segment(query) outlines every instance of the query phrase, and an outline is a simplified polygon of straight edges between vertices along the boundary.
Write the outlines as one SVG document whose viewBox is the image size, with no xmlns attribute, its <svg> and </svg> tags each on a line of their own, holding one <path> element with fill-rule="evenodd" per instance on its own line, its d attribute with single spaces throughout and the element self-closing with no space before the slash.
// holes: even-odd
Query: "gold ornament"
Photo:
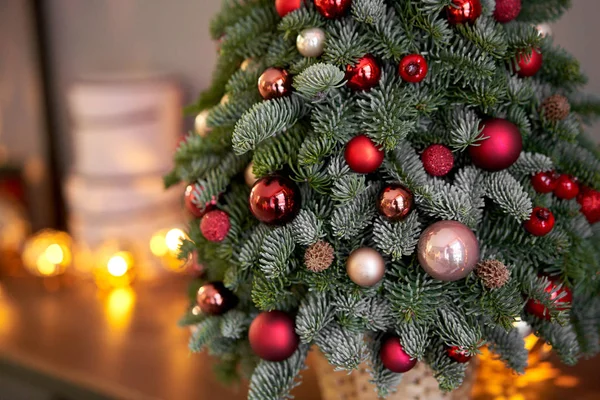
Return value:
<svg viewBox="0 0 600 400">
<path fill-rule="evenodd" d="M 351 280 L 358 285 L 364 287 L 370 287 L 376 285 L 383 277 L 385 273 L 385 262 L 383 258 L 376 250 L 367 247 L 363 247 L 352 252 L 347 260 L 346 265 L 347 273 Z"/>
<path fill-rule="evenodd" d="M 253 171 L 253 162 L 250 162 L 246 168 L 244 172 L 244 177 L 246 184 L 251 188 L 258 179 L 254 174 Z"/>
<path fill-rule="evenodd" d="M 207 125 L 208 110 L 204 110 L 197 114 L 195 118 L 194 124 L 195 130 L 198 135 L 202 137 L 206 137 L 207 134 L 210 133 L 211 129 Z"/>
</svg>

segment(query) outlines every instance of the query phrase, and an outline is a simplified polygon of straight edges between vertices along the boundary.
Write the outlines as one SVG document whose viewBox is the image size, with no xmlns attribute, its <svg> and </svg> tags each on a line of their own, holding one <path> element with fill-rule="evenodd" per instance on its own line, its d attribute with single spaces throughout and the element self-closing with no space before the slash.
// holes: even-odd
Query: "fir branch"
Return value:
<svg viewBox="0 0 600 400">
<path fill-rule="evenodd" d="M 260 268 L 268 279 L 274 279 L 288 274 L 295 265 L 294 261 L 291 257 L 295 248 L 295 244 L 291 226 L 284 226 L 282 227 L 277 227 L 267 234 L 263 242 L 261 250 L 261 255 L 259 261 Z"/>
<path fill-rule="evenodd" d="M 423 323 L 419 323 L 412 321 L 404 323 L 399 323 L 396 328 L 396 331 L 399 337 L 405 352 L 412 357 L 420 360 L 424 358 L 428 347 L 430 343 L 429 330 L 429 325 Z"/>
<path fill-rule="evenodd" d="M 519 182 L 506 171 L 502 171 L 488 174 L 484 180 L 486 195 L 499 205 L 503 210 L 518 220 L 523 221 L 528 220 L 531 214 L 533 206 L 531 200 Z"/>
<path fill-rule="evenodd" d="M 317 218 L 314 212 L 304 209 L 302 209 L 292 223 L 292 231 L 294 239 L 296 243 L 305 246 L 309 246 L 315 243 L 322 238 L 326 236 L 323 226 L 323 221 Z"/>
<path fill-rule="evenodd" d="M 519 373 L 524 373 L 528 360 L 528 355 L 523 338 L 517 329 L 512 329 L 508 332 L 503 328 L 496 325 L 483 325 L 483 332 L 489 348 L 492 352 L 498 355 L 502 361 L 506 363 L 508 367 Z"/>
<path fill-rule="evenodd" d="M 571 0 L 528 0 L 522 4 L 522 7 L 517 20 L 532 24 L 555 21 L 571 6 Z"/>
<path fill-rule="evenodd" d="M 539 172 L 551 171 L 554 167 L 551 159 L 543 154 L 522 152 L 519 158 L 508 170 L 511 175 L 521 179 L 535 174 Z"/>
<path fill-rule="evenodd" d="M 580 351 L 576 333 L 571 325 L 562 326 L 544 321 L 535 321 L 530 323 L 535 330 L 547 341 L 563 362 L 569 365 L 573 365 L 577 362 L 579 351 Z"/>
<path fill-rule="evenodd" d="M 329 362 L 334 366 L 336 370 L 345 370 L 350 371 L 356 369 L 365 360 L 366 352 L 366 347 L 362 333 L 353 333 L 343 328 L 333 321 L 323 328 L 315 339 L 315 343 L 323 353 Z"/>
<path fill-rule="evenodd" d="M 242 311 L 236 310 L 232 310 L 223 315 L 221 322 L 221 333 L 223 337 L 230 339 L 241 339 L 244 335 L 244 334 L 248 329 L 251 321 L 247 314 Z"/>
<path fill-rule="evenodd" d="M 375 335 L 367 341 L 367 359 L 369 363 L 369 367 L 368 372 L 370 373 L 373 382 L 376 387 L 378 396 L 383 398 L 395 392 L 402 378 L 402 374 L 394 373 L 384 366 L 381 360 L 380 353 L 381 345 L 384 335 L 382 334 Z"/>
<path fill-rule="evenodd" d="M 373 235 L 376 246 L 385 254 L 390 256 L 393 261 L 400 260 L 402 257 L 412 255 L 418 242 L 421 231 L 421 225 L 418 219 L 418 213 L 414 210 L 405 220 L 397 222 L 390 222 L 381 217 L 376 220 L 373 227 Z"/>
<path fill-rule="evenodd" d="M 364 191 L 352 201 L 344 204 L 344 206 L 336 209 L 333 214 L 331 220 L 331 225 L 334 235 L 340 238 L 351 239 L 357 235 L 370 224 L 376 212 L 375 206 L 372 200 L 378 190 L 377 185 L 371 185 L 368 189 Z"/>
<path fill-rule="evenodd" d="M 381 21 L 386 11 L 384 0 L 355 0 L 352 2 L 351 9 L 352 15 L 356 21 L 368 24 L 375 24 Z"/>
<path fill-rule="evenodd" d="M 344 68 L 348 65 L 354 65 L 360 57 L 364 56 L 369 50 L 366 42 L 366 38 L 360 32 L 358 23 L 348 18 L 335 20 L 327 26 L 326 33 L 327 40 L 325 44 L 325 51 L 322 57 L 324 61 Z"/>
<path fill-rule="evenodd" d="M 188 346 L 191 352 L 199 352 L 211 341 L 218 337 L 220 333 L 220 317 L 208 317 L 195 326 L 195 330 L 190 339 Z"/>
<path fill-rule="evenodd" d="M 307 296 L 300 305 L 296 319 L 296 331 L 303 343 L 309 343 L 313 342 L 323 329 L 333 321 L 334 315 L 332 306 L 326 293 L 317 293 L 313 292 Z"/>
<path fill-rule="evenodd" d="M 330 64 L 318 63 L 310 66 L 295 77 L 293 85 L 299 94 L 310 101 L 319 101 L 326 97 L 331 90 L 340 87 L 344 84 L 345 73 L 335 66 Z"/>
</svg>

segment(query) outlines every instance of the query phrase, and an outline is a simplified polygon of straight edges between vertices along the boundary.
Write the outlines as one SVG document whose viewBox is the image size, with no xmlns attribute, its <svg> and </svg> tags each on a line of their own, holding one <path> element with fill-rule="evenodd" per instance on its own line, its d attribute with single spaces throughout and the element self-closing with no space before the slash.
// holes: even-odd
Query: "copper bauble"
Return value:
<svg viewBox="0 0 600 400">
<path fill-rule="evenodd" d="M 282 69 L 271 67 L 264 71 L 262 75 L 259 77 L 258 84 L 258 89 L 262 97 L 266 100 L 282 97 L 290 93 L 291 91 L 292 80 L 288 72 Z"/>
<path fill-rule="evenodd" d="M 383 277 L 385 273 L 385 262 L 382 256 L 374 249 L 368 247 L 364 247 L 356 250 L 351 253 L 346 262 L 346 267 L 347 273 L 351 280 L 359 286 L 368 287 L 376 285 Z"/>
<path fill-rule="evenodd" d="M 212 315 L 221 315 L 235 307 L 238 301 L 236 296 L 230 290 L 226 288 L 222 282 L 211 282 L 199 287 L 196 298 L 198 305 L 203 312 Z"/>
<path fill-rule="evenodd" d="M 207 137 L 205 136 L 209 134 L 212 129 L 208 127 L 207 123 L 208 115 L 209 114 L 208 110 L 204 110 L 197 114 L 195 118 L 194 125 L 195 130 L 198 135 L 202 137 Z"/>
<path fill-rule="evenodd" d="M 378 198 L 377 207 L 381 215 L 392 221 L 398 221 L 403 219 L 413 210 L 413 194 L 405 187 L 399 184 L 391 184 L 391 185 L 384 187 L 380 193 Z"/>
<path fill-rule="evenodd" d="M 292 180 L 286 177 L 279 175 L 271 175 L 262 178 L 257 181 L 252 188 L 249 198 L 249 203 L 251 211 L 258 220 L 266 224 L 277 225 L 285 224 L 293 219 L 299 211 L 301 202 L 300 190 Z"/>
</svg>

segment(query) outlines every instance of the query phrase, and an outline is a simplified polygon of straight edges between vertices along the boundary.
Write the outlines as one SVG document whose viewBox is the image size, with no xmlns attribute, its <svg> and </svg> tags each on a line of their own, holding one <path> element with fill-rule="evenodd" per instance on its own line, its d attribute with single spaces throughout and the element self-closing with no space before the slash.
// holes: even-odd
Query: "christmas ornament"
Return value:
<svg viewBox="0 0 600 400">
<path fill-rule="evenodd" d="M 524 227 L 526 231 L 535 236 L 544 236 L 552 230 L 555 223 L 555 219 L 552 213 L 549 209 L 540 207 L 535 207 L 533 210 L 529 220 L 524 223 Z"/>
<path fill-rule="evenodd" d="M 411 55 L 404 56 L 400 62 L 398 72 L 402 79 L 407 82 L 413 83 L 417 83 L 422 81 L 426 77 L 428 70 L 428 66 L 426 61 L 424 57 L 419 54 L 409 54 Z"/>
<path fill-rule="evenodd" d="M 469 146 L 469 151 L 473 164 L 480 168 L 490 171 L 497 171 L 505 169 L 511 166 L 518 159 L 522 149 L 522 139 L 521 134 L 517 126 L 511 122 L 504 119 L 493 118 L 483 122 L 483 129 L 479 137 L 481 139 L 476 144 Z"/>
<path fill-rule="evenodd" d="M 398 221 L 403 219 L 412 211 L 414 204 L 413 194 L 405 187 L 399 184 L 390 184 L 382 189 L 378 198 L 377 207 L 381 215 L 392 221 Z"/>
<path fill-rule="evenodd" d="M 447 353 L 450 358 L 459 363 L 465 363 L 469 362 L 472 357 L 463 349 L 457 346 L 452 346 L 447 349 Z"/>
<path fill-rule="evenodd" d="M 247 186 L 252 187 L 258 179 L 254 174 L 253 171 L 253 162 L 250 162 L 247 166 L 244 171 L 244 179 Z"/>
<path fill-rule="evenodd" d="M 277 362 L 282 361 L 290 357 L 296 350 L 299 344 L 299 338 L 295 331 L 295 324 L 293 318 L 287 314 L 281 311 L 276 310 L 274 311 L 260 313 L 252 322 L 249 329 L 249 339 L 250 345 L 254 353 L 262 359 L 268 361 Z"/>
<path fill-rule="evenodd" d="M 558 178 L 556 182 L 556 186 L 554 190 L 554 195 L 560 199 L 569 200 L 575 198 L 579 193 L 579 185 L 576 180 L 572 176 L 565 174 L 561 174 Z"/>
<path fill-rule="evenodd" d="M 197 304 L 204 313 L 211 315 L 221 315 L 234 308 L 237 304 L 238 300 L 234 293 L 227 289 L 222 282 L 211 282 L 203 285 L 198 290 L 196 298 Z"/>
<path fill-rule="evenodd" d="M 291 91 L 292 80 L 287 71 L 279 68 L 271 67 L 266 70 L 263 73 L 259 78 L 258 83 L 258 88 L 261 95 L 265 100 L 282 97 L 290 93 Z"/>
<path fill-rule="evenodd" d="M 532 333 L 533 333 L 533 328 L 527 322 L 523 320 L 519 317 L 517 317 L 513 323 L 513 327 L 517 330 L 522 338 L 524 338 L 528 336 Z"/>
<path fill-rule="evenodd" d="M 486 260 L 478 263 L 475 269 L 475 273 L 481 280 L 486 288 L 491 289 L 495 289 L 503 287 L 510 279 L 510 271 L 502 262 L 495 260 Z"/>
<path fill-rule="evenodd" d="M 480 0 L 452 0 L 452 4 L 448 5 L 446 9 L 447 11 L 447 19 L 451 25 L 463 24 L 468 23 L 473 24 L 482 13 L 482 8 Z"/>
<path fill-rule="evenodd" d="M 200 206 L 194 202 L 194 199 L 200 195 L 201 188 L 195 184 L 191 184 L 186 187 L 184 194 L 184 204 L 187 211 L 193 216 L 197 218 L 201 218 L 205 213 L 216 208 L 217 200 L 214 196 L 212 200 L 204 204 L 204 206 Z"/>
<path fill-rule="evenodd" d="M 321 240 L 309 246 L 306 250 L 304 258 L 307 269 L 313 272 L 321 272 L 329 268 L 332 263 L 334 259 L 334 250 L 331 244 L 327 242 Z"/>
<path fill-rule="evenodd" d="M 378 84 L 381 76 L 381 69 L 376 59 L 371 54 L 367 54 L 360 59 L 354 66 L 350 65 L 346 66 L 346 74 L 347 86 L 356 91 L 363 90 L 369 90 Z"/>
<path fill-rule="evenodd" d="M 196 116 L 194 121 L 194 125 L 195 131 L 198 135 L 205 138 L 212 129 L 207 126 L 207 120 L 209 112 L 208 110 L 204 110 L 199 113 Z"/>
<path fill-rule="evenodd" d="M 297 214 L 300 208 L 300 204 L 301 200 L 300 191 L 296 184 L 288 178 L 280 175 L 271 175 L 262 178 L 257 181 L 252 188 L 249 198 L 250 209 L 253 215 L 260 221 L 266 224 L 277 225 L 282 225 L 292 220 Z"/>
<path fill-rule="evenodd" d="M 541 51 L 538 49 L 534 49 L 530 51 L 524 51 L 517 54 L 516 66 L 513 62 L 513 69 L 519 76 L 524 77 L 529 77 L 533 76 L 541 69 L 543 61 L 543 57 Z"/>
<path fill-rule="evenodd" d="M 346 271 L 351 280 L 358 285 L 364 287 L 370 287 L 376 285 L 383 277 L 385 273 L 385 262 L 382 256 L 374 249 L 367 247 L 362 247 L 352 252 L 346 262 Z"/>
<path fill-rule="evenodd" d="M 577 200 L 581 207 L 581 211 L 591 225 L 599 221 L 600 221 L 600 192 L 596 190 L 584 186 L 581 190 L 580 194 L 577 196 Z"/>
<path fill-rule="evenodd" d="M 572 294 L 570 289 L 564 285 L 562 285 L 559 290 L 560 282 L 556 279 L 550 279 L 549 283 L 545 290 L 545 292 L 550 294 L 550 299 L 554 304 L 557 310 L 561 311 L 567 309 L 572 301 Z M 533 299 L 529 299 L 526 304 L 525 308 L 528 313 L 540 318 L 547 320 L 552 320 L 548 309 L 541 303 Z"/>
<path fill-rule="evenodd" d="M 511 21 L 515 19 L 519 14 L 521 10 L 521 0 L 496 0 L 496 4 L 495 8 L 494 15 L 495 20 L 501 23 L 506 23 Z"/>
<path fill-rule="evenodd" d="M 384 366 L 389 370 L 396 373 L 404 373 L 412 369 L 417 364 L 417 359 L 410 357 L 404 350 L 398 337 L 393 336 L 386 339 L 382 344 L 380 351 L 380 358 Z"/>
<path fill-rule="evenodd" d="M 382 164 L 384 157 L 384 153 L 370 138 L 363 134 L 362 134 L 355 137 L 348 142 L 345 149 L 344 157 L 349 167 L 354 171 L 358 173 L 371 173 L 376 171 Z"/>
<path fill-rule="evenodd" d="M 325 33 L 322 29 L 318 28 L 308 28 L 301 31 L 297 37 L 296 42 L 296 46 L 300 54 L 306 57 L 318 57 L 323 54 L 324 49 L 325 37 Z"/>
<path fill-rule="evenodd" d="M 351 3 L 351 0 L 314 0 L 315 6 L 321 15 L 328 19 L 333 19 L 341 17 L 345 15 L 350 7 Z"/>
<path fill-rule="evenodd" d="M 552 192 L 556 188 L 559 175 L 552 171 L 547 172 L 540 172 L 532 176 L 531 183 L 535 191 L 539 193 L 548 193 Z"/>
<path fill-rule="evenodd" d="M 198 252 L 199 251 L 195 250 L 190 252 L 187 259 L 186 266 L 188 271 L 190 275 L 197 279 L 203 278 L 206 272 L 204 265 L 199 261 Z"/>
<path fill-rule="evenodd" d="M 251 64 L 253 60 L 251 59 L 253 58 L 246 58 L 240 65 L 240 70 L 245 71 L 247 71 Z"/>
<path fill-rule="evenodd" d="M 221 99 L 219 103 L 220 105 L 224 105 L 228 104 L 228 103 L 230 99 L 229 95 L 227 94 L 225 94 Z"/>
<path fill-rule="evenodd" d="M 547 120 L 554 122 L 561 121 L 567 118 L 570 112 L 570 105 L 568 100 L 565 96 L 558 94 L 554 94 L 543 101 L 541 105 L 542 110 L 544 115 Z"/>
<path fill-rule="evenodd" d="M 443 176 L 449 173 L 454 165 L 454 157 L 451 150 L 446 146 L 439 144 L 434 144 L 427 147 L 423 152 L 421 157 L 425 171 L 432 176 Z"/>
<path fill-rule="evenodd" d="M 231 228 L 229 216 L 226 212 L 219 210 L 211 210 L 202 217 L 200 224 L 200 228 L 201 232 L 206 239 L 212 242 L 220 242 L 224 240 Z"/>
<path fill-rule="evenodd" d="M 551 35 L 552 35 L 552 31 L 550 25 L 546 23 L 542 23 L 535 26 L 535 27 L 541 37 L 545 37 Z"/>
<path fill-rule="evenodd" d="M 289 13 L 298 9 L 301 7 L 302 0 L 275 0 L 275 7 L 278 14 L 282 18 Z"/>
<path fill-rule="evenodd" d="M 475 267 L 479 260 L 479 244 L 473 232 L 465 225 L 457 221 L 439 221 L 429 226 L 421 235 L 418 244 L 418 259 L 421 266 L 433 278 L 444 281 L 454 281 L 466 277 Z"/>
</svg>

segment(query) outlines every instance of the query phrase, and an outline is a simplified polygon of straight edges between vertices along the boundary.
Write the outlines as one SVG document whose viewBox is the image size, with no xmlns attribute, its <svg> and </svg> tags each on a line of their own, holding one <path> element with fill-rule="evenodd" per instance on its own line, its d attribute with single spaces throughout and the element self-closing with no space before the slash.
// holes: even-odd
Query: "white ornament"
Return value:
<svg viewBox="0 0 600 400">
<path fill-rule="evenodd" d="M 324 49 L 325 37 L 325 33 L 322 29 L 318 28 L 309 28 L 300 32 L 297 37 L 296 44 L 298 50 L 303 56 L 308 57 L 317 57 L 323 54 Z"/>
<path fill-rule="evenodd" d="M 210 132 L 210 128 L 208 128 L 207 124 L 208 110 L 203 110 L 205 111 L 200 112 L 195 118 L 194 124 L 195 130 L 198 135 L 202 137 L 206 137 L 206 135 Z"/>
<path fill-rule="evenodd" d="M 258 179 L 254 174 L 253 171 L 253 162 L 250 162 L 247 166 L 244 172 L 244 178 L 246 183 L 248 187 L 252 187 L 254 184 Z"/>
<path fill-rule="evenodd" d="M 551 36 L 552 35 L 552 31 L 550 25 L 546 23 L 542 23 L 535 26 L 538 32 L 541 37 Z"/>
<path fill-rule="evenodd" d="M 532 327 L 525 321 L 518 317 L 514 323 L 513 322 L 513 326 L 517 329 L 521 336 L 522 337 L 524 338 L 530 335 L 533 331 Z"/>
</svg>

